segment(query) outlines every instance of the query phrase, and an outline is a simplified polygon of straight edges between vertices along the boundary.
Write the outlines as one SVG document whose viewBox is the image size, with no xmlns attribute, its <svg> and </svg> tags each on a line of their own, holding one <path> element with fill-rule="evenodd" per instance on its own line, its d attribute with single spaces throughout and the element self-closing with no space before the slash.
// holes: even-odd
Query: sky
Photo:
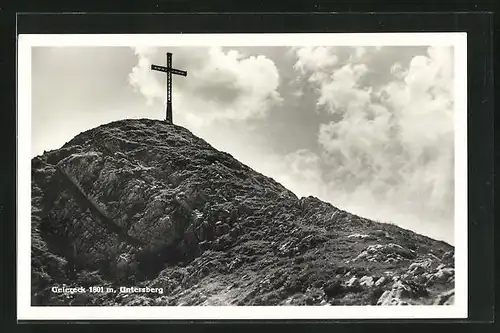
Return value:
<svg viewBox="0 0 500 333">
<path fill-rule="evenodd" d="M 403 46 L 207 47 L 45 47 L 32 47 L 32 125 L 32 157 L 60 147 L 81 132 L 118 119 L 142 118 L 165 119 L 165 73 L 150 71 L 150 64 L 166 65 L 166 52 L 173 52 L 173 67 L 189 72 L 187 77 L 173 75 L 173 120 L 207 141 L 216 148 L 227 152 L 254 169 L 278 181 L 300 197 L 312 195 L 350 212 L 381 222 L 389 222 L 453 244 L 454 226 L 454 146 L 453 47 Z"/>
</svg>

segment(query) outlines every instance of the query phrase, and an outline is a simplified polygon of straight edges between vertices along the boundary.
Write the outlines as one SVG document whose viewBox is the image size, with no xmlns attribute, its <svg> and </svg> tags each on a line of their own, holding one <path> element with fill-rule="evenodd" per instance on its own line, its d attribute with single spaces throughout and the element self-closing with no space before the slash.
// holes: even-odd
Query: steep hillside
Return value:
<svg viewBox="0 0 500 333">
<path fill-rule="evenodd" d="M 280 184 L 242 164 L 226 153 L 218 151 L 182 127 L 154 120 L 141 119 L 112 122 L 80 134 L 60 148 L 32 159 L 32 305 L 357 305 L 452 304 L 454 299 L 454 250 L 452 246 L 388 224 L 376 223 L 341 210 L 314 197 L 298 198 Z M 93 287 L 83 292 L 61 293 L 62 288 Z M 120 287 L 135 287 L 140 289 L 120 291 Z"/>
</svg>

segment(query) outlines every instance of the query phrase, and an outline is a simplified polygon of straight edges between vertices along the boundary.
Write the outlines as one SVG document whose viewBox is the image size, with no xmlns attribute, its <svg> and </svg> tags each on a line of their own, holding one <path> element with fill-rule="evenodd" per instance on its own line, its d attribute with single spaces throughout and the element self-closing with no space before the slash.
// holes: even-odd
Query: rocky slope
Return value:
<svg viewBox="0 0 500 333">
<path fill-rule="evenodd" d="M 61 148 L 32 159 L 32 305 L 381 305 L 452 304 L 454 299 L 454 247 L 391 225 L 374 222 L 338 209 L 313 197 L 299 198 L 278 183 L 240 163 L 227 153 L 218 151 L 184 128 L 159 121 L 142 119 L 118 121 L 81 133 Z M 91 292 L 57 293 L 53 287 L 67 288 L 99 286 Z M 126 290 L 119 291 L 120 286 L 158 289 Z"/>
</svg>

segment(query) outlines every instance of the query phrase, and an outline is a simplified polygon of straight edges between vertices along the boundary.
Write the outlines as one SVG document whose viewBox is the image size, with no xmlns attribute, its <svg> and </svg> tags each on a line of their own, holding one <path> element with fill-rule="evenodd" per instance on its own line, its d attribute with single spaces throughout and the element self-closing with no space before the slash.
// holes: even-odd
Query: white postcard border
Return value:
<svg viewBox="0 0 500 333">
<path fill-rule="evenodd" d="M 429 318 L 467 318 L 467 312 L 467 168 L 467 33 L 402 33 L 324 34 L 130 34 L 112 35 L 108 34 L 92 35 L 52 34 L 18 35 L 18 65 L 17 164 L 18 168 L 17 181 L 17 309 L 18 320 L 64 320 L 161 319 L 165 320 L 176 319 L 190 320 L 199 319 L 406 319 Z M 216 46 L 222 46 L 408 46 L 412 45 L 429 46 L 454 46 L 455 74 L 454 80 L 455 98 L 455 257 L 456 266 L 455 291 L 455 304 L 447 306 L 394 306 L 389 308 L 385 306 L 257 306 L 133 307 L 73 307 L 31 306 L 31 130 L 31 48 L 38 46 Z"/>
</svg>

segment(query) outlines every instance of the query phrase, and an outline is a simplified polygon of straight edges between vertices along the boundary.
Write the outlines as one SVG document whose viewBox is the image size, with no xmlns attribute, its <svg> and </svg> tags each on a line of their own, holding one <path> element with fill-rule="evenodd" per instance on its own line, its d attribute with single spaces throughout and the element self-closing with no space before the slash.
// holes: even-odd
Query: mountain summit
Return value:
<svg viewBox="0 0 500 333">
<path fill-rule="evenodd" d="M 32 305 L 371 305 L 454 304 L 454 247 L 390 224 L 379 223 L 351 214 L 313 197 L 298 198 L 282 185 L 239 162 L 230 155 L 217 150 L 182 127 L 161 121 L 142 119 L 116 121 L 81 133 L 62 147 L 32 159 Z"/>
</svg>

